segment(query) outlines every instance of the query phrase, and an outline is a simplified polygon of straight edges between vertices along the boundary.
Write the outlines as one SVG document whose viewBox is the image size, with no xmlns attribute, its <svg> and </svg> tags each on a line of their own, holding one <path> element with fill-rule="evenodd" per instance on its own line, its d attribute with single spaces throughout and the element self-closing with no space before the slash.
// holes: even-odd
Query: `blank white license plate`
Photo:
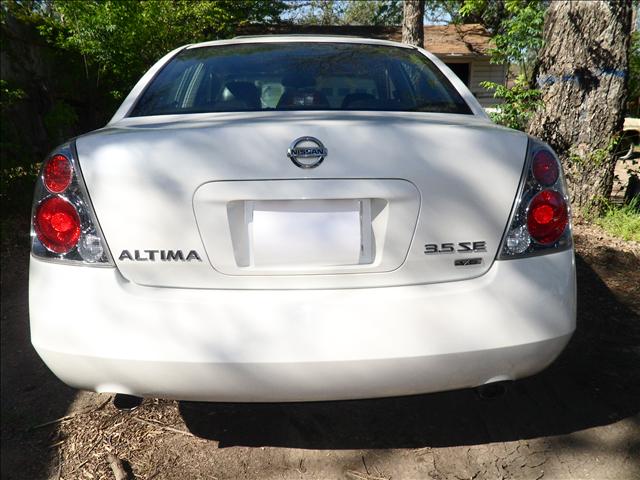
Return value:
<svg viewBox="0 0 640 480">
<path fill-rule="evenodd" d="M 285 201 L 260 201 L 248 202 L 247 207 L 252 209 L 251 221 L 249 228 L 251 251 L 251 263 L 257 267 L 283 267 L 287 268 L 350 265 L 359 264 L 363 255 L 362 221 L 363 200 L 287 200 Z"/>
</svg>

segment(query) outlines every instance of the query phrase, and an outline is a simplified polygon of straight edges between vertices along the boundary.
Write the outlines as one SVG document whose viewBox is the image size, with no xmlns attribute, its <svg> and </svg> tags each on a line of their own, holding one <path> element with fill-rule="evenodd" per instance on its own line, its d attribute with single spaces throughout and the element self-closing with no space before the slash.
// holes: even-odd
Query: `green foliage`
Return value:
<svg viewBox="0 0 640 480">
<path fill-rule="evenodd" d="M 494 97 L 504 100 L 497 108 L 497 112 L 489 113 L 493 121 L 507 127 L 525 131 L 530 118 L 541 103 L 539 90 L 529 88 L 524 76 L 521 75 L 515 79 L 514 85 L 510 87 L 492 82 L 481 82 L 483 87 L 494 91 Z"/>
<path fill-rule="evenodd" d="M 92 117 L 98 117 L 104 109 L 100 91 L 93 90 L 83 75 L 82 56 L 50 46 L 40 34 L 39 29 L 55 23 L 53 0 L 4 0 L 0 6 L 3 59 L 9 67 L 1 73 L 8 76 L 0 80 L 1 93 L 0 110 L 2 127 L 0 131 L 0 159 L 4 187 L 6 178 L 12 181 L 24 174 L 30 175 L 32 164 L 41 160 L 48 150 L 65 139 L 83 132 L 79 128 L 96 128 Z M 77 108 L 91 113 L 80 118 Z"/>
<path fill-rule="evenodd" d="M 539 1 L 530 2 L 520 7 L 520 2 L 510 1 L 506 5 L 511 16 L 503 22 L 503 32 L 494 36 L 495 47 L 489 51 L 492 63 L 506 63 L 518 65 L 521 73 L 529 83 L 532 79 L 532 65 L 536 60 L 538 52 L 543 44 L 544 9 Z"/>
<path fill-rule="evenodd" d="M 481 16 L 486 12 L 496 13 L 500 10 L 500 20 L 498 25 L 494 26 L 494 47 L 489 51 L 492 63 L 517 65 L 521 73 L 530 84 L 533 71 L 532 65 L 536 60 L 537 54 L 543 44 L 544 13 L 546 9 L 546 3 L 539 0 L 506 0 L 502 2 L 495 2 L 488 0 L 466 0 L 460 9 L 461 16 L 467 20 L 474 16 Z"/>
<path fill-rule="evenodd" d="M 610 198 L 597 194 L 582 203 L 584 204 L 580 208 L 578 217 L 591 222 L 596 222 L 604 213 L 610 205 Z M 577 214 L 579 212 L 573 212 Z"/>
<path fill-rule="evenodd" d="M 480 23 L 494 35 L 499 33 L 503 30 L 502 23 L 506 17 L 505 0 L 460 0 L 457 11 L 453 18 L 456 23 L 464 22 L 469 23 Z"/>
<path fill-rule="evenodd" d="M 344 23 L 343 19 L 347 5 L 346 1 L 336 0 L 308 0 L 304 2 L 290 2 L 290 7 L 296 11 L 293 16 L 296 23 L 312 25 L 339 25 Z"/>
<path fill-rule="evenodd" d="M 27 23 L 37 23 L 43 18 L 52 16 L 52 0 L 3 0 L 0 4 L 0 22 L 4 24 L 9 16 L 16 18 L 22 22 Z"/>
<path fill-rule="evenodd" d="M 429 24 L 439 24 L 460 23 L 459 10 L 463 4 L 463 0 L 425 0 L 425 22 Z"/>
<path fill-rule="evenodd" d="M 615 135 L 610 138 L 605 146 L 594 150 L 585 156 L 578 153 L 574 149 L 570 149 L 568 158 L 571 163 L 578 165 L 592 165 L 598 167 L 602 166 L 606 162 L 616 153 L 617 147 L 620 141 L 620 135 Z"/>
<path fill-rule="evenodd" d="M 533 114 L 540 104 L 541 92 L 531 87 L 534 68 L 538 52 L 543 44 L 544 13 L 546 8 L 546 3 L 539 0 L 465 0 L 459 9 L 460 16 L 467 21 L 479 21 L 494 33 L 493 46 L 489 51 L 492 63 L 513 65 L 517 67 L 518 73 L 512 85 L 506 86 L 491 82 L 483 82 L 482 86 L 494 92 L 494 97 L 503 100 L 496 112 L 489 114 L 495 122 L 511 128 L 525 130 Z"/>
<path fill-rule="evenodd" d="M 57 100 L 52 107 L 44 116 L 44 123 L 50 138 L 53 144 L 59 144 L 69 137 L 74 126 L 78 121 L 78 116 L 75 110 L 67 103 L 61 100 Z"/>
<path fill-rule="evenodd" d="M 18 166 L 21 158 L 29 158 L 28 147 L 21 140 L 20 133 L 12 121 L 10 108 L 27 97 L 26 92 L 21 88 L 17 88 L 5 80 L 0 80 L 0 110 L 2 126 L 0 129 L 0 145 L 2 164 L 2 185 L 15 176 L 9 176 L 9 171 L 5 172 L 5 169 Z"/>
<path fill-rule="evenodd" d="M 605 212 L 596 222 L 611 234 L 624 240 L 640 242 L 640 197 L 635 197 L 629 204 L 620 206 L 609 204 Z"/>
<path fill-rule="evenodd" d="M 289 0 L 287 4 L 290 9 L 290 16 L 297 24 L 318 25 L 400 25 L 402 21 L 402 0 L 369 0 L 365 1 L 359 0 Z"/>
<path fill-rule="evenodd" d="M 31 206 L 30 198 L 32 198 L 35 181 L 41 167 L 41 163 L 27 163 L 23 165 L 16 165 L 4 168 L 0 172 L 0 210 L 2 218 L 17 214 L 27 215 Z"/>
<path fill-rule="evenodd" d="M 398 0 L 375 0 L 365 1 L 351 0 L 348 3 L 344 13 L 344 23 L 348 25 L 374 25 L 387 26 L 400 25 L 402 22 L 402 16 L 403 12 L 402 1 Z"/>
<path fill-rule="evenodd" d="M 182 0 L 82 0 L 52 0 L 54 15 L 39 29 L 51 42 L 61 48 L 78 52 L 83 55 L 87 69 L 96 68 L 98 72 L 97 79 L 108 83 L 107 87 L 119 100 L 124 96 L 146 69 L 167 52 L 183 44 L 232 36 L 239 25 L 255 21 L 276 20 L 286 6 L 281 0 L 254 0 L 250 2 L 239 2 L 232 0 L 204 0 L 200 1 Z"/>
<path fill-rule="evenodd" d="M 9 82 L 3 79 L 0 79 L 0 110 L 4 111 L 8 108 L 13 105 L 20 100 L 26 98 L 26 94 L 24 90 L 20 88 L 12 86 Z"/>
<path fill-rule="evenodd" d="M 360 25 L 393 26 L 401 25 L 403 13 L 403 0 L 287 0 L 289 11 L 287 17 L 296 23 L 316 25 Z M 464 21 L 459 12 L 460 8 L 465 4 L 465 0 L 425 0 L 425 24 L 444 24 Z M 491 0 L 485 7 L 486 12 L 490 10 L 494 12 L 494 21 L 499 24 L 501 17 L 499 13 L 505 8 L 494 8 L 495 5 L 502 6 L 502 0 L 498 1 Z M 483 23 L 479 16 L 470 15 L 469 22 Z"/>
</svg>

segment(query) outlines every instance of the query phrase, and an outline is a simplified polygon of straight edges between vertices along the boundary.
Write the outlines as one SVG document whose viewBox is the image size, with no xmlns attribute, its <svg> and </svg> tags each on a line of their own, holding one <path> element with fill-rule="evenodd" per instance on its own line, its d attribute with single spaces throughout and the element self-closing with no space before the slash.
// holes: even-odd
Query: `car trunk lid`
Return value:
<svg viewBox="0 0 640 480">
<path fill-rule="evenodd" d="M 206 114 L 126 119 L 111 127 L 77 139 L 79 160 L 95 210 L 120 273 L 127 279 L 143 285 L 190 288 L 329 288 L 392 286 L 460 280 L 484 274 L 493 262 L 516 195 L 526 153 L 527 136 L 468 115 L 374 112 L 266 112 L 262 113 Z M 320 140 L 329 153 L 317 168 L 300 168 L 286 156 L 292 141 L 305 136 Z"/>
</svg>

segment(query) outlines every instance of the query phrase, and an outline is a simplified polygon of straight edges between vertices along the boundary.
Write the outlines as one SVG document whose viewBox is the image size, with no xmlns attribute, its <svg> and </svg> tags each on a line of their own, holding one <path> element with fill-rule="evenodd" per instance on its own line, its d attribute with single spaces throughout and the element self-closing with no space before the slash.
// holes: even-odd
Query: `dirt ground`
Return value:
<svg viewBox="0 0 640 480">
<path fill-rule="evenodd" d="M 579 296 L 578 331 L 566 351 L 547 371 L 517 382 L 501 397 L 486 400 L 472 390 L 377 400 L 299 404 L 202 404 L 146 399 L 142 405 L 129 413 L 116 410 L 109 395 L 75 391 L 58 381 L 41 362 L 29 343 L 27 295 L 28 255 L 26 234 L 17 234 L 19 246 L 3 243 L 2 257 L 1 364 L 1 465 L 2 479 L 115 479 L 108 465 L 107 453 L 116 454 L 134 479 L 311 479 L 340 478 L 358 480 L 406 479 L 640 479 L 640 245 L 617 241 L 593 226 L 576 226 Z"/>
</svg>

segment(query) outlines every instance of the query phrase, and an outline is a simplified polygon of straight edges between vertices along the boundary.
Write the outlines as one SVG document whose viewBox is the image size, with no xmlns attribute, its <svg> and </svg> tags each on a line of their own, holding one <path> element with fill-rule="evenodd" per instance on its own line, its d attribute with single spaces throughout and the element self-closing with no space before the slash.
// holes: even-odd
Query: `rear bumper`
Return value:
<svg viewBox="0 0 640 480">
<path fill-rule="evenodd" d="M 128 282 L 114 269 L 67 266 L 30 259 L 30 308 L 32 343 L 47 365 L 64 382 L 82 389 L 188 400 L 223 401 L 297 401 L 366 398 L 421 393 L 477 386 L 491 381 L 515 379 L 534 374 L 546 367 L 560 354 L 575 328 L 576 290 L 573 250 L 523 260 L 497 261 L 485 275 L 471 280 L 441 284 L 382 288 L 326 290 L 195 290 L 142 287 Z"/>
</svg>

